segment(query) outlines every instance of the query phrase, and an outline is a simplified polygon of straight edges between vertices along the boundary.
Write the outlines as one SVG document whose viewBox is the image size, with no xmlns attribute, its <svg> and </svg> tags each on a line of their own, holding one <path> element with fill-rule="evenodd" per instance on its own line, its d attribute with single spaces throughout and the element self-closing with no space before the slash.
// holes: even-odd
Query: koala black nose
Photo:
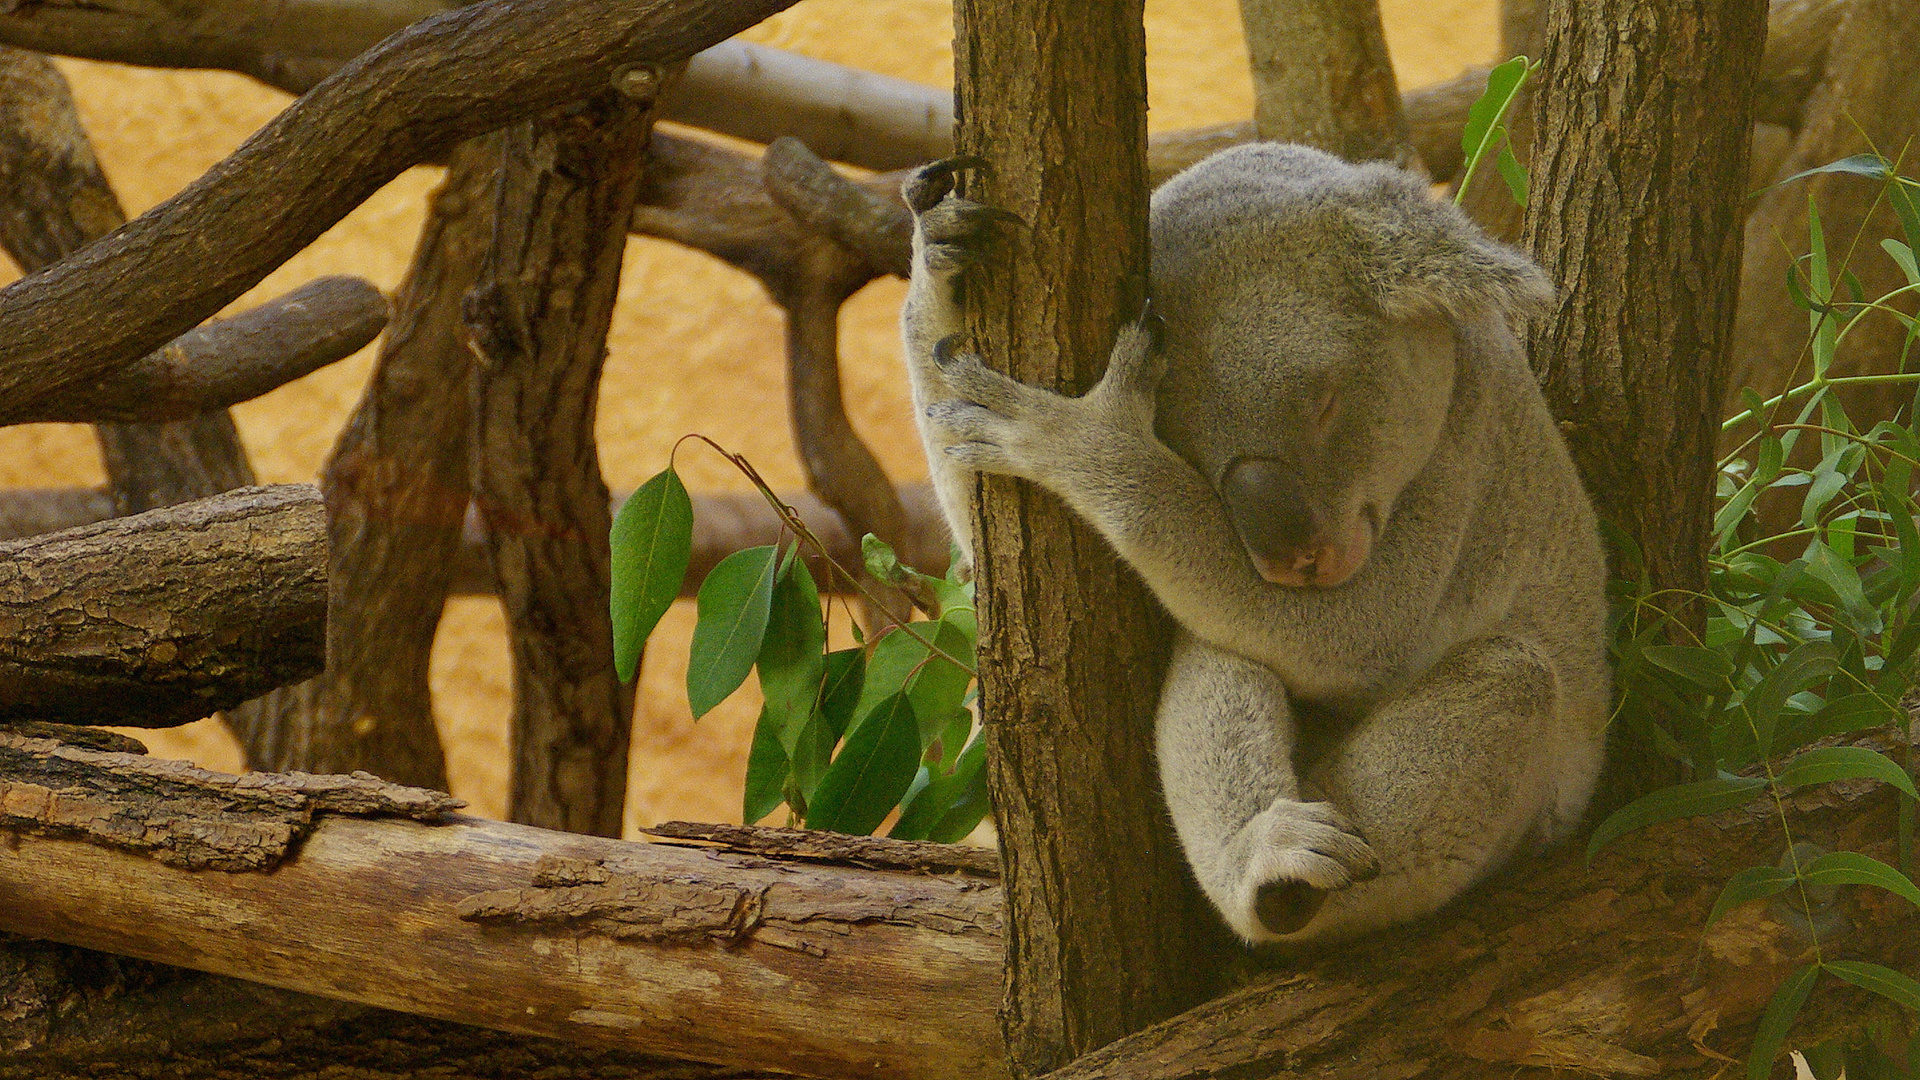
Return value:
<svg viewBox="0 0 1920 1080">
<path fill-rule="evenodd" d="M 1264 458 L 1241 458 L 1231 464 L 1222 479 L 1222 493 L 1234 528 L 1257 565 L 1281 566 L 1290 562 L 1296 553 L 1311 546 L 1322 531 L 1322 524 L 1308 507 L 1304 491 L 1291 469 L 1276 460 Z"/>
</svg>

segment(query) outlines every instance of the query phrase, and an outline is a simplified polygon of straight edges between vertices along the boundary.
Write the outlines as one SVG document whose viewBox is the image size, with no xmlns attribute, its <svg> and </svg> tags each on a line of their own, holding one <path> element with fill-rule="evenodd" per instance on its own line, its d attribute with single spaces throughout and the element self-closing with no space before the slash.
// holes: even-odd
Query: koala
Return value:
<svg viewBox="0 0 1920 1080">
<path fill-rule="evenodd" d="M 1003 213 L 951 194 L 957 160 L 923 167 L 904 186 L 915 220 L 912 274 L 901 323 L 916 412 L 938 499 L 962 552 L 971 552 L 970 502 L 973 472 L 1019 476 L 1056 492 L 1134 567 L 1179 626 L 1155 719 L 1163 796 L 1195 878 L 1230 927 L 1248 943 L 1307 947 L 1430 914 L 1520 851 L 1556 841 L 1578 823 L 1601 765 L 1611 692 L 1604 645 L 1604 562 L 1593 513 L 1518 341 L 1525 323 L 1550 305 L 1551 285 L 1525 256 L 1485 238 L 1454 206 L 1431 199 L 1424 179 L 1382 164 L 1353 165 L 1307 147 L 1253 143 L 1217 153 L 1167 182 L 1151 199 L 1150 316 L 1119 334 L 1103 379 L 1079 399 L 1020 384 L 954 347 L 963 329 L 958 295 L 968 269 L 990 254 Z"/>
</svg>

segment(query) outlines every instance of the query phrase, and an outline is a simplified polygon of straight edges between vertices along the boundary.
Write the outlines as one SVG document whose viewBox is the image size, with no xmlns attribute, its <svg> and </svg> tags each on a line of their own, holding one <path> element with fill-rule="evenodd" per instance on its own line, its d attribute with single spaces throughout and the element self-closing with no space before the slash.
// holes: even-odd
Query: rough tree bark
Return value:
<svg viewBox="0 0 1920 1080">
<path fill-rule="evenodd" d="M 1385 160 L 1408 166 L 1414 162 L 1407 121 L 1386 45 L 1377 0 L 1240 0 L 1255 95 L 1255 126 L 1262 140 L 1296 142 L 1318 147 L 1348 161 Z"/>
<path fill-rule="evenodd" d="M 633 96 L 611 88 L 577 105 L 518 126 L 503 136 L 494 232 L 485 267 L 465 303 L 465 319 L 480 366 L 474 377 L 473 485 L 492 543 L 492 561 L 506 613 L 514 663 L 512 821 L 617 838 L 622 828 L 633 689 L 622 685 L 614 669 L 607 592 L 610 562 L 608 492 L 601 478 L 593 429 L 600 375 L 630 220 L 641 183 L 654 99 L 665 76 L 659 69 L 637 70 Z"/>
<path fill-rule="evenodd" d="M 460 322 L 460 302 L 477 277 L 493 230 L 497 140 L 463 142 L 450 156 L 445 180 L 432 196 L 411 267 L 395 298 L 395 317 L 359 405 L 342 431 L 323 474 L 329 517 L 328 668 L 315 679 L 228 716 L 253 768 L 344 773 L 364 768 L 399 783 L 442 789 L 447 784 L 444 755 L 434 722 L 428 678 L 431 649 L 450 585 L 460 566 L 469 493 L 470 374 L 473 363 Z"/>
<path fill-rule="evenodd" d="M 1628 0 L 1549 0 L 1543 15 L 1543 72 L 1535 99 L 1533 181 L 1526 226 L 1527 245 L 1561 290 L 1554 312 L 1531 334 L 1531 356 L 1597 510 L 1636 543 L 1644 558 L 1643 575 L 1666 609 L 1698 632 L 1706 611 L 1683 598 L 1706 591 L 1706 550 L 1713 513 L 1717 424 L 1725 383 L 1741 254 L 1740 233 L 1754 85 L 1766 36 L 1766 0 L 1685 0 L 1652 6 Z M 1601 806 L 1669 779 L 1669 766 L 1649 752 L 1616 748 Z"/>
<path fill-rule="evenodd" d="M 29 273 L 66 256 L 125 223 L 124 211 L 99 167 L 64 77 L 43 56 L 0 46 L 0 144 L 0 197 L 10 204 L 0 210 L 0 241 L 23 271 Z M 118 514 L 130 514 L 255 483 L 255 478 L 230 416 L 222 409 L 170 423 L 104 423 L 95 428 Z M 151 391 L 169 389 L 165 382 L 133 388 L 128 403 L 140 408 Z"/>
<path fill-rule="evenodd" d="M 1169 627 L 1143 586 L 1089 527 L 1040 489 L 1001 477 L 982 482 L 977 517 L 982 715 L 987 718 L 989 780 L 1002 846 L 1008 898 L 1008 970 L 1002 1026 L 1016 1073 L 1046 1071 L 1205 997 L 1218 969 L 1213 925 L 1191 882 L 1156 792 L 1151 726 Z M 989 162 L 968 195 L 1020 215 L 1027 224 L 1008 230 L 1009 258 L 997 259 L 968 296 L 971 345 L 991 363 L 1021 380 L 1077 395 L 1099 376 L 1118 327 L 1142 311 L 1147 270 L 1144 35 L 1140 3 L 1085 0 L 964 0 L 956 6 L 955 45 L 960 148 Z"/>
<path fill-rule="evenodd" d="M 37 538 L 0 544 L 0 717 L 151 727 L 172 726 L 202 717 L 318 671 L 323 659 L 325 611 L 325 516 L 317 491 L 305 485 L 251 489 Z"/>
<path fill-rule="evenodd" d="M 0 422 L 10 422 L 66 387 L 103 377 L 201 321 L 250 287 L 408 166 L 446 151 L 460 141 L 603 91 L 618 73 L 640 64 L 673 64 L 790 4 L 793 0 L 651 0 L 610 10 L 596 0 L 488 0 L 419 22 L 362 55 L 301 98 L 182 193 L 78 254 L 0 291 Z M 208 236 L 221 237 L 221 246 L 207 250 Z"/>
</svg>

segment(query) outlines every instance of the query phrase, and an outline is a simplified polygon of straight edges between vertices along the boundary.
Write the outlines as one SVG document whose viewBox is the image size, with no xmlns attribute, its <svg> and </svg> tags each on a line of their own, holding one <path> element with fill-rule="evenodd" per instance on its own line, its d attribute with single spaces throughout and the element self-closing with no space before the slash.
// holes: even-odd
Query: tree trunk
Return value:
<svg viewBox="0 0 1920 1080">
<path fill-rule="evenodd" d="M 1144 588 L 1096 534 L 1055 499 L 1030 485 L 992 476 L 983 482 L 978 513 L 982 715 L 987 718 L 989 775 L 1008 891 L 1008 967 L 1003 1029 L 1016 1073 L 1040 1073 L 1202 999 L 1214 984 L 1219 933 L 1192 885 L 1159 798 L 1151 735 L 1158 683 L 1165 661 L 1169 625 Z M 1138 0 L 964 0 L 955 7 L 960 148 L 990 163 L 969 196 L 1020 214 L 1028 226 L 1011 230 L 1011 259 L 991 267 L 968 297 L 971 338 L 979 353 L 1020 380 L 1077 395 L 1099 376 L 1118 327 L 1142 311 L 1147 269 L 1144 36 Z"/>
<path fill-rule="evenodd" d="M 307 485 L 251 489 L 46 536 L 0 544 L 0 717 L 162 728 L 192 721 L 320 670 L 325 622 L 325 531 L 320 495 Z"/>
<path fill-rule="evenodd" d="M 610 565 L 608 492 L 600 475 L 593 429 L 599 380 L 630 218 L 640 185 L 658 72 L 642 99 L 607 90 L 584 103 L 515 128 L 504 136 L 493 242 L 478 283 L 466 300 L 467 323 L 481 366 L 475 380 L 473 475 L 477 501 L 490 533 L 493 565 L 507 615 L 514 662 L 512 821 L 617 838 L 622 828 L 633 689 L 621 684 L 614 670 L 608 596 Z"/>
<path fill-rule="evenodd" d="M 1755 80 L 1766 35 L 1766 0 L 1685 0 L 1654 6 L 1631 0 L 1550 0 L 1544 12 L 1544 65 L 1535 105 L 1532 191 L 1527 219 L 1527 245 L 1562 291 L 1554 312 L 1531 336 L 1531 355 L 1600 517 L 1621 529 L 1643 552 L 1645 582 L 1668 610 L 1697 632 L 1704 626 L 1705 608 L 1684 599 L 1706 590 L 1706 554 L 1714 508 L 1715 453 L 1741 259 L 1740 234 Z M 1616 749 L 1600 807 L 1671 779 L 1671 767 L 1648 748 Z"/>
<path fill-rule="evenodd" d="M 412 265 L 396 296 L 394 320 L 360 403 L 342 431 L 324 472 L 330 527 L 328 669 L 307 685 L 285 689 L 257 708 L 230 715 L 250 764 L 257 769 L 347 772 L 362 768 L 399 783 L 445 789 L 445 757 L 434 722 L 428 676 L 432 645 L 462 550 L 468 494 L 471 356 L 459 318 L 462 299 L 478 275 L 493 230 L 498 141 L 483 139 L 460 144 L 450 156 L 446 178 L 431 199 Z"/>
<path fill-rule="evenodd" d="M 1386 160 L 1405 166 L 1414 162 L 1406 118 L 1385 41 L 1377 0 L 1240 0 L 1255 95 L 1255 126 L 1261 139 L 1309 144 L 1349 161 Z"/>
</svg>

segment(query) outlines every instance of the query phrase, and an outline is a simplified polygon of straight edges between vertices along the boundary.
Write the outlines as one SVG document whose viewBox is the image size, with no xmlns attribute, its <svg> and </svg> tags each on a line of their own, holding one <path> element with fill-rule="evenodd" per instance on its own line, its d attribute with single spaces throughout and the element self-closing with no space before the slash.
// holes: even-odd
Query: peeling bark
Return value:
<svg viewBox="0 0 1920 1080">
<path fill-rule="evenodd" d="M 137 754 L 87 749 L 0 728 L 0 829 L 59 839 L 76 839 L 148 856 L 163 865 L 189 870 L 262 871 L 281 866 L 312 831 L 321 815 L 400 816 L 422 821 L 435 821 L 465 803 L 439 792 L 384 783 L 362 772 L 351 776 L 296 773 L 248 773 L 238 777 L 199 769 L 184 761 L 160 760 Z"/>
<path fill-rule="evenodd" d="M 161 728 L 189 722 L 320 670 L 325 620 L 325 526 L 320 494 L 308 485 L 251 489 L 0 546 L 0 717 Z"/>
<path fill-rule="evenodd" d="M 747 854 L 615 841 L 458 817 L 438 825 L 326 813 L 273 873 L 189 872 L 116 846 L 19 832 L 0 844 L 0 929 L 405 1011 L 579 1043 L 819 1076 L 985 1080 L 1004 1076 L 993 1013 L 1001 950 L 998 885 L 979 876 L 873 871 Z M 117 812 L 133 822 L 165 819 L 121 756 L 62 749 L 62 759 L 104 770 L 95 822 Z M 225 778 L 234 791 L 278 792 L 295 777 Z M 202 833 L 246 832 L 247 817 L 206 818 Z M 371 783 L 343 778 L 305 778 L 300 783 Z"/>
<path fill-rule="evenodd" d="M 434 825 L 324 813 L 272 873 L 189 872 L 129 849 L 126 838 L 174 826 L 154 794 L 190 775 L 219 805 L 196 802 L 196 835 L 231 841 L 255 831 L 261 814 L 285 812 L 298 824 L 316 788 L 393 799 L 392 788 L 340 777 L 215 777 L 126 755 L 56 748 L 62 788 L 84 788 L 89 828 L 119 824 L 96 843 L 0 829 L 0 929 L 204 969 L 326 996 L 594 1045 L 810 1075 L 936 1079 L 1005 1077 L 992 1017 L 999 984 L 1000 888 L 981 875 L 855 869 L 854 866 L 918 864 L 927 845 L 713 825 L 668 830 L 703 846 L 631 844 L 458 818 Z M 1704 917 L 1734 868 L 1772 863 L 1783 848 L 1781 815 L 1770 801 L 1624 836 L 1589 862 L 1577 848 L 1523 860 L 1437 915 L 1318 955 L 1243 960 L 1243 987 L 1068 1065 L 1055 1080 L 1227 1080 L 1251 1075 L 1325 1080 L 1475 1080 L 1524 1068 L 1708 1080 L 1750 1046 L 1756 1019 L 1784 974 L 1804 962 L 1820 925 L 1825 957 L 1870 960 L 1920 975 L 1912 945 L 1920 913 L 1904 901 L 1867 887 L 1816 899 L 1813 921 L 1779 900 L 1740 907 L 1710 929 Z M 53 1051 L 60 1032 L 45 1003 L 51 994 L 97 1020 L 95 1037 L 166 1062 L 155 1032 L 198 1045 L 217 1043 L 215 1025 L 193 1017 L 232 1016 L 240 1061 L 277 1059 L 253 1042 L 278 1026 L 247 1026 L 242 986 L 159 993 L 97 1013 L 106 1003 L 62 991 L 80 978 L 61 963 L 113 968 L 110 958 L 64 960 L 0 941 L 0 1038 L 28 1037 Z M 1887 788 L 1859 781 L 1801 790 L 1784 800 L 1784 820 L 1795 839 L 1892 861 L 1897 801 Z M 1828 979 L 1813 992 L 1789 1045 L 1862 1032 L 1878 1020 L 1905 1030 L 1893 1007 Z M 287 995 L 252 991 L 254 1021 L 288 1016 L 296 1029 L 327 1021 L 328 1006 Z M 178 972 L 126 971 L 122 990 L 183 984 Z M 0 1079 L 65 1075 L 0 1056 Z M 0 760 L 4 783 L 25 784 L 11 759 Z M 0 734 L 0 745 L 53 745 Z"/>
</svg>

